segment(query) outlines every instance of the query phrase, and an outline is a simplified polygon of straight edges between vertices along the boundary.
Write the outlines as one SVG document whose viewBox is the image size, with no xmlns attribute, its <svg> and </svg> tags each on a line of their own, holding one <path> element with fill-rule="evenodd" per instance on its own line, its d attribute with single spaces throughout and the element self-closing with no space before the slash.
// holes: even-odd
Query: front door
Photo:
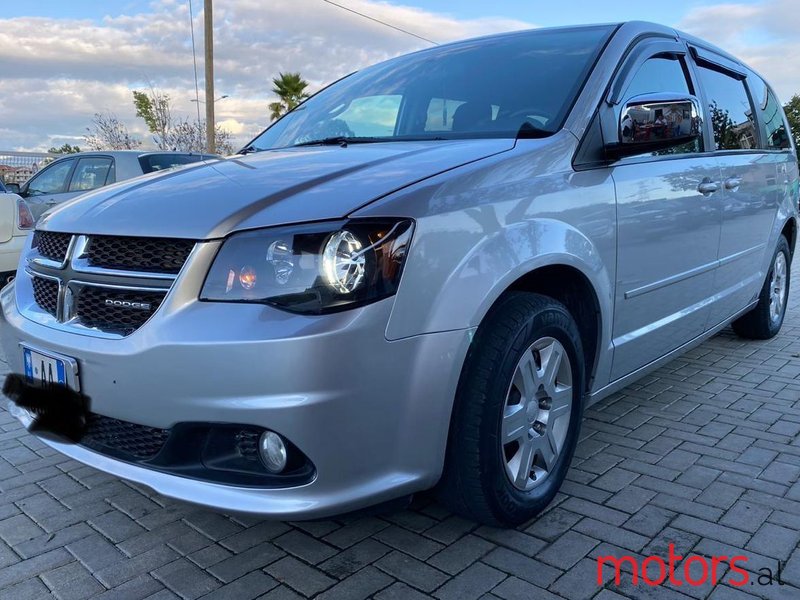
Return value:
<svg viewBox="0 0 800 600">
<path fill-rule="evenodd" d="M 38 220 L 42 214 L 57 204 L 61 199 L 63 194 L 67 192 L 71 173 L 75 165 L 76 159 L 67 159 L 58 161 L 46 167 L 33 176 L 22 188 L 21 195 L 25 198 L 34 218 Z"/>
<path fill-rule="evenodd" d="M 613 336 L 615 349 L 611 377 L 617 379 L 657 359 L 704 332 L 709 313 L 718 254 L 721 217 L 718 197 L 722 186 L 720 168 L 714 156 L 703 152 L 699 141 L 655 155 L 621 160 L 611 168 L 617 192 L 618 238 L 618 256 Z M 623 102 L 639 94 L 654 92 L 694 93 L 683 56 L 654 56 L 644 62 L 623 97 Z"/>
</svg>

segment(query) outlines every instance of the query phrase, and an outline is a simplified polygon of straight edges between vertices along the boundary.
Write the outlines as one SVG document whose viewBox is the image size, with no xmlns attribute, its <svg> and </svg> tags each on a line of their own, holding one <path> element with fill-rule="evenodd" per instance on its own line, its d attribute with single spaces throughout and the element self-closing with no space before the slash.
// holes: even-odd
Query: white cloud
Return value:
<svg viewBox="0 0 800 600">
<path fill-rule="evenodd" d="M 152 84 L 170 94 L 183 116 L 195 115 L 193 70 L 187 2 L 167 1 L 153 2 L 149 12 L 102 19 L 101 23 L 75 19 L 19 18 L 0 20 L 0 61 L 3 65 L 3 82 L 0 103 L 6 129 L 0 130 L 0 147 L 22 149 L 45 149 L 59 141 L 80 142 L 95 112 L 112 111 L 147 141 L 148 137 L 134 112 L 131 91 Z M 312 91 L 348 73 L 380 60 L 426 46 L 424 42 L 317 0 L 228 0 L 215 6 L 215 81 L 218 94 L 231 96 L 216 104 L 218 121 L 229 128 L 242 143 L 267 125 L 271 80 L 279 71 L 300 71 L 311 84 Z M 496 18 L 461 20 L 419 9 L 369 0 L 347 0 L 347 6 L 436 41 L 446 41 L 494 32 L 531 27 L 520 21 Z M 202 3 L 196 1 L 195 27 L 199 70 L 202 78 Z"/>
<path fill-rule="evenodd" d="M 689 12 L 678 24 L 679 28 L 716 44 L 747 63 L 767 79 L 775 89 L 782 101 L 787 101 L 791 96 L 800 92 L 800 62 L 796 57 L 800 56 L 800 39 L 797 34 L 800 29 L 800 3 L 796 0 L 761 0 L 755 3 L 725 3 L 699 7 Z"/>
</svg>

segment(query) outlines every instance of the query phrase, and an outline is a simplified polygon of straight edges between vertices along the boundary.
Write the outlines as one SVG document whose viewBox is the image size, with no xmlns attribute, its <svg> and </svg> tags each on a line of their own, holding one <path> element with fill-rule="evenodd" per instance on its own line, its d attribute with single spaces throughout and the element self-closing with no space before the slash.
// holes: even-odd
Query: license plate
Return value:
<svg viewBox="0 0 800 600">
<path fill-rule="evenodd" d="M 25 375 L 27 380 L 30 384 L 45 388 L 59 385 L 64 386 L 68 386 L 67 375 L 67 366 L 64 360 L 49 356 L 35 351 L 28 348 L 23 348 L 23 352 Z"/>
</svg>

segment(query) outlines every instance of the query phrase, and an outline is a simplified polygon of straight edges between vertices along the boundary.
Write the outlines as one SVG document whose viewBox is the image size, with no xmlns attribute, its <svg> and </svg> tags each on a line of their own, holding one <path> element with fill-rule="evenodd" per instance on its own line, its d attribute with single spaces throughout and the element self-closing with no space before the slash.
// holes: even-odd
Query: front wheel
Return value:
<svg viewBox="0 0 800 600">
<path fill-rule="evenodd" d="M 438 487 L 438 495 L 454 512 L 489 525 L 518 525 L 534 517 L 550 503 L 564 480 L 577 442 L 582 410 L 581 404 L 584 385 L 583 353 L 577 325 L 565 307 L 553 299 L 533 293 L 513 292 L 502 299 L 479 328 L 464 366 L 453 412 L 444 473 Z"/>
<path fill-rule="evenodd" d="M 781 236 L 774 254 L 772 262 L 755 308 L 732 323 L 735 333 L 744 338 L 765 340 L 773 337 L 779 332 L 784 319 L 789 292 L 791 255 L 789 245 L 785 237 Z"/>
</svg>

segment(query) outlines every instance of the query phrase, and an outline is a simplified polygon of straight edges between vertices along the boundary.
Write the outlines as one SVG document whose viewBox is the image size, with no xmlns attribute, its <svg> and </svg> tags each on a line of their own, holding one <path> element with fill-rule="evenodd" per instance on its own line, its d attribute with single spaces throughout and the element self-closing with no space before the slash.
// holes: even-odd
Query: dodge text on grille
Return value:
<svg viewBox="0 0 800 600">
<path fill-rule="evenodd" d="M 137 302 L 109 299 L 105 299 L 104 303 L 108 306 L 118 307 L 123 308 L 128 308 L 138 310 L 147 311 L 151 311 L 151 303 Z"/>
</svg>

